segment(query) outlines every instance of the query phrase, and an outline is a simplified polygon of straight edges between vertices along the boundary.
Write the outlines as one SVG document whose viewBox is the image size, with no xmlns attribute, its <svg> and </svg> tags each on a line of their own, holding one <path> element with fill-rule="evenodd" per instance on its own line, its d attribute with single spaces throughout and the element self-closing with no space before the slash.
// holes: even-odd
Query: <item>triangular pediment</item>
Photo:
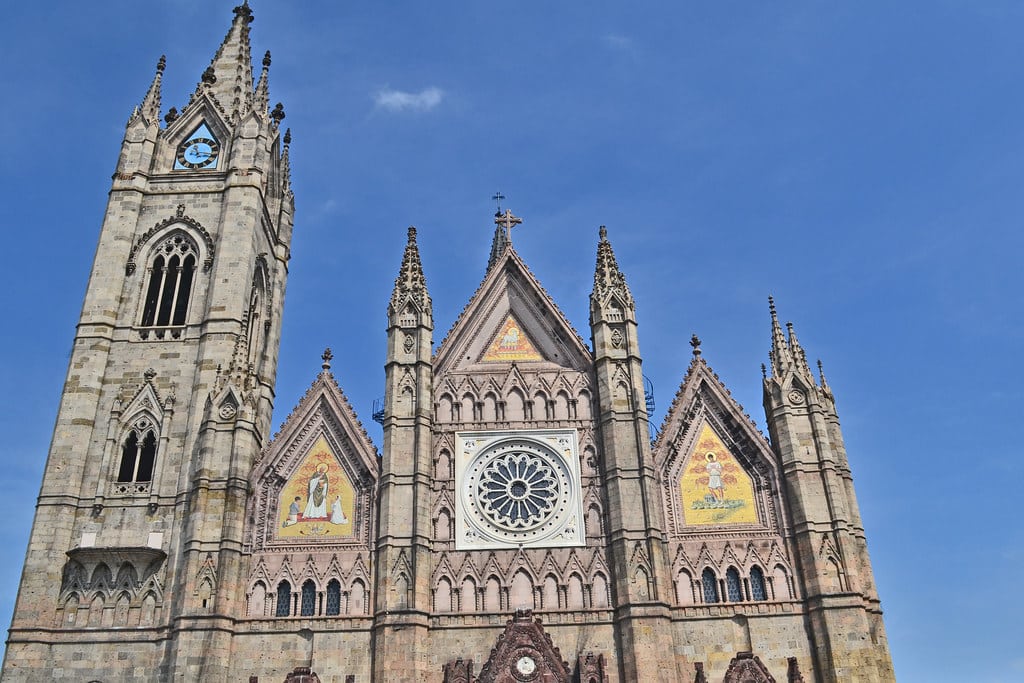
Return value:
<svg viewBox="0 0 1024 683">
<path fill-rule="evenodd" d="M 435 373 L 439 378 L 447 372 L 484 371 L 492 373 L 503 364 L 534 364 L 538 367 L 563 368 L 586 372 L 590 368 L 592 355 L 579 335 L 513 249 L 509 247 L 492 267 L 435 354 Z"/>
<path fill-rule="evenodd" d="M 483 666 L 477 679 L 477 683 L 511 683 L 527 680 L 549 681 L 553 683 L 568 683 L 573 677 L 568 663 L 564 661 L 558 648 L 553 645 L 550 637 L 544 630 L 539 619 L 534 619 L 530 610 L 517 610 L 515 617 L 507 622 L 505 630 L 499 637 L 487 661 Z"/>
<path fill-rule="evenodd" d="M 780 476 L 777 459 L 767 441 L 701 356 L 696 355 L 668 411 L 653 450 L 665 489 L 666 513 L 672 527 L 681 534 L 685 529 L 778 528 L 783 525 L 782 510 L 778 500 Z"/>
<path fill-rule="evenodd" d="M 369 544 L 373 525 L 372 502 L 379 470 L 376 450 L 331 373 L 326 370 L 319 375 L 254 468 L 251 481 L 256 494 L 253 501 L 251 538 L 255 547 L 302 545 L 354 545 L 365 547 Z"/>
</svg>

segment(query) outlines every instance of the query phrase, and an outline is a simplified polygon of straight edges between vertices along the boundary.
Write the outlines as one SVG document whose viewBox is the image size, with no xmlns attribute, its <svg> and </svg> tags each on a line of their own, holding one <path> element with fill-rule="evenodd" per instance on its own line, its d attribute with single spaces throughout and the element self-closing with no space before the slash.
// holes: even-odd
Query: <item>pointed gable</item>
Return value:
<svg viewBox="0 0 1024 683">
<path fill-rule="evenodd" d="M 775 457 L 767 441 L 700 355 L 699 340 L 694 339 L 694 358 L 669 410 L 653 449 L 655 459 L 661 474 L 667 517 L 677 534 L 688 528 L 740 528 L 780 529 L 782 512 L 779 502 L 779 474 Z"/>
<path fill-rule="evenodd" d="M 518 362 L 545 363 L 554 366 L 587 372 L 591 362 L 591 354 L 582 339 L 512 247 L 508 246 L 490 269 L 478 289 L 438 348 L 435 357 L 435 374 L 440 377 L 448 371 L 494 370 L 495 364 Z"/>
<path fill-rule="evenodd" d="M 326 353 L 324 368 L 283 426 L 253 472 L 252 484 L 256 492 L 252 541 L 255 547 L 286 547 L 293 544 L 352 545 L 368 547 L 373 520 L 372 499 L 378 476 L 378 462 L 376 450 L 330 371 Z"/>
</svg>

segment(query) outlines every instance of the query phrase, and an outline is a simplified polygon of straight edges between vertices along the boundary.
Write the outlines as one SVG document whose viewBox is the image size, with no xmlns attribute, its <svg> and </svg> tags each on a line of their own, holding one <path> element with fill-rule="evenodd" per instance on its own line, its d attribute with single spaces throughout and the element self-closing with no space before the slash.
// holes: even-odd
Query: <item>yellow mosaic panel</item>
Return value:
<svg viewBox="0 0 1024 683">
<path fill-rule="evenodd" d="M 339 539 L 353 536 L 354 529 L 354 512 L 355 498 L 353 486 L 326 440 L 321 435 L 281 491 L 279 502 L 279 517 L 277 527 L 277 538 Z"/>
<path fill-rule="evenodd" d="M 748 524 L 757 522 L 753 484 L 751 479 L 709 425 L 704 423 L 696 444 L 688 456 L 679 482 L 684 520 L 687 525 L 709 525 Z"/>
<path fill-rule="evenodd" d="M 520 326 L 510 314 L 499 330 L 482 359 L 483 362 L 532 361 L 539 361 L 544 360 Z"/>
</svg>

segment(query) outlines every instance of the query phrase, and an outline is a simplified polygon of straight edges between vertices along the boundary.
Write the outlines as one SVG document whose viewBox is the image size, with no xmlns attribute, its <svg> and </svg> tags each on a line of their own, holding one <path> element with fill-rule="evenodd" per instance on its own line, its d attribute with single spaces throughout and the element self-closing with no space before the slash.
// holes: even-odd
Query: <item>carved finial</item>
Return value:
<svg viewBox="0 0 1024 683">
<path fill-rule="evenodd" d="M 178 204 L 176 210 L 176 217 L 180 218 L 184 216 L 185 211 L 185 207 L 186 208 L 184 204 Z"/>
<path fill-rule="evenodd" d="M 768 296 L 772 335 L 772 344 L 770 354 L 771 365 L 773 376 L 780 377 L 793 366 L 793 356 L 780 325 L 773 296 Z"/>
<path fill-rule="evenodd" d="M 700 344 L 701 346 L 701 341 L 697 335 L 693 334 L 689 343 L 693 349 L 693 356 L 697 357 L 701 355 Z"/>
<path fill-rule="evenodd" d="M 233 11 L 235 15 L 242 18 L 246 24 L 250 23 L 255 20 L 250 7 L 249 8 L 247 0 L 244 0 L 243 4 L 234 8 Z"/>
<path fill-rule="evenodd" d="M 820 358 L 817 362 L 817 366 L 819 374 L 820 386 L 828 392 L 830 388 L 823 370 L 823 364 Z"/>
<path fill-rule="evenodd" d="M 395 285 L 389 307 L 389 314 L 396 313 L 405 306 L 405 303 L 410 297 L 418 309 L 429 316 L 431 312 L 431 303 L 421 265 L 416 238 L 417 232 L 415 226 L 409 226 L 407 233 L 407 241 L 398 277 L 396 278 Z"/>
<path fill-rule="evenodd" d="M 596 312 L 595 305 L 605 306 L 608 302 L 608 294 L 615 293 L 622 305 L 632 308 L 634 304 L 632 296 L 623 274 L 619 268 L 611 245 L 607 238 L 607 230 L 605 226 L 601 226 L 599 230 L 599 240 L 594 280 L 594 286 L 591 296 L 592 315 Z"/>
<path fill-rule="evenodd" d="M 162 54 L 158 61 L 156 69 L 158 73 L 163 73 L 165 69 L 166 63 L 166 56 Z"/>
<path fill-rule="evenodd" d="M 262 63 L 263 67 L 268 68 L 271 66 L 271 52 L 267 49 L 263 58 Z"/>
<path fill-rule="evenodd" d="M 511 234 L 511 229 L 515 226 L 521 224 L 524 220 L 520 217 L 514 216 L 510 210 L 506 210 L 503 214 L 496 215 L 495 220 L 495 224 L 504 228 L 506 235 L 510 240 Z"/>
<path fill-rule="evenodd" d="M 179 116 L 177 109 L 175 107 L 171 107 L 168 111 L 164 118 L 165 122 L 169 124 L 173 123 Z"/>
<path fill-rule="evenodd" d="M 201 78 L 202 82 L 211 85 L 215 84 L 217 79 L 215 73 L 213 66 L 211 65 L 204 71 Z"/>
<path fill-rule="evenodd" d="M 291 135 L 290 128 L 287 128 L 284 135 L 283 142 L 285 146 L 290 145 L 292 140 Z"/>
<path fill-rule="evenodd" d="M 158 373 L 153 368 L 149 368 L 144 372 L 144 376 L 147 381 L 152 381 Z"/>
<path fill-rule="evenodd" d="M 331 366 L 330 362 L 333 358 L 333 354 L 330 348 L 326 347 L 321 357 L 323 362 L 322 367 L 324 371 L 330 370 Z"/>
<path fill-rule="evenodd" d="M 761 367 L 762 378 L 767 380 L 767 369 L 766 364 L 762 363 L 760 367 Z"/>
<path fill-rule="evenodd" d="M 522 219 L 513 215 L 510 210 L 506 210 L 503 215 L 500 210 L 500 200 L 506 198 L 499 192 L 492 198 L 499 202 L 499 211 L 495 213 L 494 222 L 496 226 L 492 242 L 492 246 L 487 266 L 487 273 L 491 270 L 505 251 L 511 246 L 511 239 L 510 232 L 512 227 L 522 223 Z"/>
<path fill-rule="evenodd" d="M 273 120 L 278 124 L 285 118 L 285 114 L 283 104 L 279 101 L 275 106 L 273 110 L 270 115 Z"/>
</svg>

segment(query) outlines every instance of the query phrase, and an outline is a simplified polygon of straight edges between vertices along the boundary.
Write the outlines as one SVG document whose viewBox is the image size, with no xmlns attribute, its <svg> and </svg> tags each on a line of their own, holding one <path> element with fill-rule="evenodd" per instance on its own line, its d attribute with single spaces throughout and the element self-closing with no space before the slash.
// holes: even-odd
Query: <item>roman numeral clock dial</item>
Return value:
<svg viewBox="0 0 1024 683">
<path fill-rule="evenodd" d="M 220 152 L 220 145 L 206 124 L 202 123 L 186 140 L 179 145 L 176 151 L 174 169 L 181 170 L 211 169 L 216 168 Z"/>
</svg>

